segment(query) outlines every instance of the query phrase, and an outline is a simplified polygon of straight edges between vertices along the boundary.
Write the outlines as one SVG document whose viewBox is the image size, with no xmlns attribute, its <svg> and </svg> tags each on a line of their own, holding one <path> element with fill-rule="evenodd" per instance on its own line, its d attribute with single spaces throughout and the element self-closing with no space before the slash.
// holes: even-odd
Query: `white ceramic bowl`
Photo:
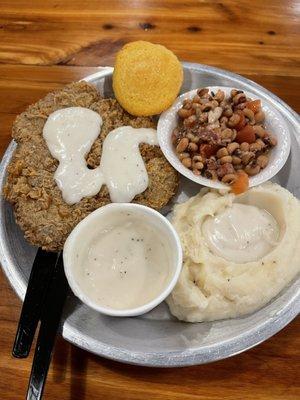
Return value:
<svg viewBox="0 0 300 400">
<path fill-rule="evenodd" d="M 288 127 L 283 117 L 272 104 L 263 100 L 262 103 L 262 108 L 266 116 L 265 121 L 266 129 L 276 136 L 278 143 L 270 152 L 270 159 L 267 167 L 255 176 L 249 178 L 249 187 L 258 185 L 270 179 L 279 172 L 284 165 L 289 155 L 291 142 Z M 162 113 L 159 119 L 157 128 L 159 144 L 165 156 L 173 167 L 183 175 L 196 183 L 209 187 L 218 189 L 222 189 L 228 187 L 220 182 L 211 180 L 204 177 L 194 175 L 192 171 L 182 165 L 177 156 L 171 141 L 171 136 L 172 132 L 177 125 L 178 119 L 177 112 L 181 107 L 184 99 L 191 99 L 197 94 L 197 89 L 181 94 L 169 109 Z M 220 88 L 229 96 L 232 87 L 210 86 L 209 90 L 216 91 Z M 260 98 L 248 91 L 244 91 L 245 95 L 253 100 Z"/>
<path fill-rule="evenodd" d="M 135 316 L 146 313 L 151 310 L 163 301 L 170 293 L 173 289 L 178 279 L 182 265 L 182 250 L 179 238 L 175 230 L 169 221 L 162 215 L 158 212 L 148 207 L 141 205 L 129 203 L 113 203 L 100 208 L 90 214 L 75 227 L 67 239 L 64 246 L 63 255 L 65 273 L 70 286 L 75 295 L 84 303 L 103 314 L 114 316 Z M 165 240 L 166 244 L 170 249 L 172 274 L 169 283 L 159 295 L 150 302 L 142 306 L 135 308 L 122 310 L 104 307 L 95 302 L 83 292 L 79 284 L 74 276 L 74 267 L 76 264 L 75 254 L 83 250 L 79 244 L 85 241 L 86 234 L 90 231 L 95 222 L 101 226 L 101 221 L 114 213 L 123 212 L 129 212 L 133 215 L 146 221 L 156 230 L 158 235 Z M 79 253 L 79 259 L 81 258 Z"/>
</svg>

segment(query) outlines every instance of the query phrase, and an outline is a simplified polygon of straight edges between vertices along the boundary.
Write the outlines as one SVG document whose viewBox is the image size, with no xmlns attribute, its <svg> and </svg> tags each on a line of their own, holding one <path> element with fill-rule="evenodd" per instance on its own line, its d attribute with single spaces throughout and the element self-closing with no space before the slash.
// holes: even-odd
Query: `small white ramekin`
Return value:
<svg viewBox="0 0 300 400">
<path fill-rule="evenodd" d="M 179 277 L 182 266 L 182 250 L 179 237 L 172 225 L 162 214 L 146 206 L 130 203 L 112 203 L 98 209 L 90 214 L 75 227 L 65 242 L 63 253 L 64 267 L 65 273 L 69 284 L 74 294 L 84 303 L 100 313 L 112 316 L 124 317 L 141 315 L 149 311 L 165 300 L 173 289 Z M 143 221 L 151 220 L 152 227 L 157 228 L 158 235 L 165 235 L 166 239 L 171 247 L 171 257 L 172 255 L 171 267 L 173 270 L 173 274 L 168 284 L 160 294 L 150 302 L 137 308 L 127 309 L 120 310 L 101 306 L 96 303 L 83 292 L 75 278 L 73 272 L 73 268 L 76 262 L 75 256 L 78 252 L 78 244 L 84 242 L 85 238 L 85 234 L 89 231 L 89 227 L 96 221 L 101 227 L 101 220 L 104 216 L 106 218 L 110 213 L 114 213 L 119 211 L 125 211 L 129 212 L 136 217 L 144 219 Z"/>
<path fill-rule="evenodd" d="M 172 143 L 171 138 L 172 132 L 177 125 L 178 121 L 177 111 L 181 108 L 183 100 L 187 99 L 191 99 L 197 94 L 197 88 L 179 96 L 170 108 L 161 114 L 158 122 L 157 131 L 159 144 L 163 153 L 172 166 L 179 172 L 190 180 L 207 187 L 218 189 L 228 188 L 229 187 L 221 182 L 208 179 L 202 176 L 197 176 L 189 169 L 184 166 L 178 158 Z M 256 175 L 249 178 L 249 187 L 257 186 L 270 179 L 277 174 L 286 162 L 290 152 L 291 141 L 288 127 L 283 117 L 272 104 L 262 99 L 262 108 L 265 114 L 265 123 L 267 130 L 277 138 L 277 144 L 270 152 L 270 159 L 267 167 Z M 207 86 L 208 90 L 216 92 L 219 88 L 229 95 L 232 88 L 219 86 Z M 253 100 L 260 99 L 256 95 L 244 90 L 245 95 Z"/>
</svg>

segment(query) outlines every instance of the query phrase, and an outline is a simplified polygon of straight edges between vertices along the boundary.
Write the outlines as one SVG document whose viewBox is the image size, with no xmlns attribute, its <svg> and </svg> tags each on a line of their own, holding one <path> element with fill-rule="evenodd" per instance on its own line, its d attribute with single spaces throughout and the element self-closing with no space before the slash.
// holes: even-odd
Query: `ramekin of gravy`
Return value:
<svg viewBox="0 0 300 400">
<path fill-rule="evenodd" d="M 127 203 L 113 203 L 100 208 L 89 215 L 76 226 L 69 236 L 65 244 L 63 255 L 65 272 L 70 286 L 75 295 L 86 304 L 101 313 L 113 316 L 135 316 L 148 312 L 159 304 L 170 294 L 178 279 L 182 265 L 182 251 L 180 241 L 176 232 L 169 221 L 155 210 L 142 205 Z"/>
</svg>

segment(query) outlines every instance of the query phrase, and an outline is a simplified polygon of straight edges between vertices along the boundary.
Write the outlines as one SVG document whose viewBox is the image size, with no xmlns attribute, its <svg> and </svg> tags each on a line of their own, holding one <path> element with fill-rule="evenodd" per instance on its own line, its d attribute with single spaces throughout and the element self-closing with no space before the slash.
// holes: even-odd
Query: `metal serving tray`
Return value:
<svg viewBox="0 0 300 400">
<path fill-rule="evenodd" d="M 178 321 L 170 315 L 167 305 L 163 303 L 151 312 L 143 316 L 132 318 L 113 318 L 102 315 L 84 305 L 70 293 L 65 307 L 61 331 L 63 337 L 70 342 L 86 350 L 101 356 L 127 363 L 157 367 L 173 367 L 206 363 L 228 357 L 246 350 L 269 338 L 290 322 L 300 312 L 300 281 L 299 276 L 273 300 L 259 311 L 245 317 L 227 320 L 192 324 Z M 300 144 L 299 117 L 290 107 L 277 97 L 257 84 L 238 75 L 219 69 L 198 64 L 184 63 L 184 81 L 182 92 L 205 86 L 229 86 L 251 91 L 264 101 L 272 103 L 285 118 L 290 130 L 292 144 L 290 156 L 285 166 L 274 180 L 300 198 Z M 37 249 L 26 242 L 21 231 L 15 222 L 11 206 L 1 197 L 0 202 L 0 260 L 4 271 L 12 286 L 20 298 L 24 298 L 31 267 Z M 112 96 L 112 68 L 101 68 L 98 72 L 85 78 L 85 80 L 95 85 L 103 96 Z M 9 146 L 2 160 L 0 168 L 0 184 L 1 190 L 5 180 L 6 168 L 12 156 L 15 146 L 13 141 Z M 194 194 L 199 190 L 199 186 L 182 178 L 179 200 L 181 200 Z"/>
</svg>

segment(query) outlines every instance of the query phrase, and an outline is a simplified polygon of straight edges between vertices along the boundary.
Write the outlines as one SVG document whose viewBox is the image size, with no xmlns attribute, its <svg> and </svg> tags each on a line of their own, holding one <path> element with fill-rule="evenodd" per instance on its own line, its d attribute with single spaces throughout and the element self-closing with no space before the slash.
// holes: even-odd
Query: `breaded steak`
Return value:
<svg viewBox="0 0 300 400">
<path fill-rule="evenodd" d="M 104 184 L 99 193 L 92 197 L 86 197 L 74 205 L 69 205 L 65 203 L 54 179 L 54 173 L 58 165 L 58 161 L 52 157 L 42 135 L 45 122 L 51 113 L 62 108 L 76 106 L 87 107 L 99 113 L 103 119 L 103 123 L 100 134 L 93 145 L 87 157 L 87 163 L 89 167 L 94 168 L 100 164 L 101 153 L 103 140 L 110 131 L 120 126 L 129 125 L 136 128 L 143 127 L 155 127 L 155 122 L 150 118 L 131 116 L 121 107 L 115 99 L 103 99 L 94 87 L 84 82 L 77 82 L 66 86 L 62 89 L 48 95 L 43 99 L 32 105 L 23 113 L 18 116 L 13 126 L 12 135 L 17 143 L 17 148 L 8 167 L 8 175 L 4 190 L 4 197 L 13 204 L 16 221 L 24 232 L 25 238 L 32 244 L 49 251 L 58 251 L 62 249 L 65 241 L 70 232 L 83 218 L 96 209 L 111 202 L 107 188 Z M 133 202 L 146 205 L 155 209 L 159 209 L 168 203 L 177 190 L 178 184 L 178 175 L 164 157 L 159 147 L 142 144 L 140 148 L 149 177 L 149 186 L 146 191 L 136 196 Z M 116 169 L 119 161 L 116 159 Z"/>
</svg>

